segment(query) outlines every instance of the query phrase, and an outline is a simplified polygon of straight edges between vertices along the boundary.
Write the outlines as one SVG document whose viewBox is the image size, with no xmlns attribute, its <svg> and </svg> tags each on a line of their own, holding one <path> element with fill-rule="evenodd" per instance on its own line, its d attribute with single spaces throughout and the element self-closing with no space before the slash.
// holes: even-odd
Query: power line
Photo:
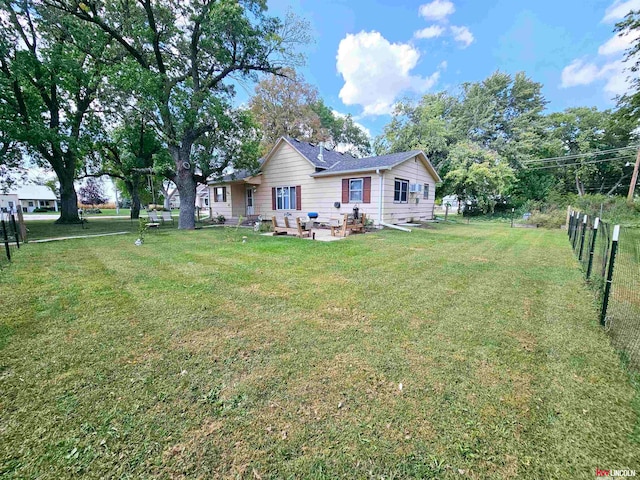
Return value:
<svg viewBox="0 0 640 480">
<path fill-rule="evenodd" d="M 597 160 L 584 162 L 578 162 L 567 164 L 549 165 L 545 166 L 525 167 L 526 169 L 530 171 L 546 169 L 555 168 L 562 168 L 566 167 L 579 166 L 587 164 L 601 163 L 619 160 L 627 160 L 634 157 L 627 156 L 625 157 L 618 157 L 606 159 Z"/>
<path fill-rule="evenodd" d="M 533 163 L 546 162 L 574 159 L 584 157 L 599 156 L 605 154 L 613 153 L 630 149 L 635 149 L 640 148 L 640 145 L 631 146 L 623 147 L 612 149 L 601 150 L 593 152 L 569 155 L 539 159 L 526 160 L 522 162 L 524 165 Z"/>
</svg>

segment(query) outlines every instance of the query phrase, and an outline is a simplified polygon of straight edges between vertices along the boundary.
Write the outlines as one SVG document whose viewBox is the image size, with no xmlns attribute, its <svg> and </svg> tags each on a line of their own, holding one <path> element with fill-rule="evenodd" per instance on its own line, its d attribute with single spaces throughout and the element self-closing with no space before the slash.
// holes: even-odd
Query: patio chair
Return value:
<svg viewBox="0 0 640 480">
<path fill-rule="evenodd" d="M 162 211 L 161 214 L 161 218 L 163 223 L 165 223 L 169 221 L 173 224 L 174 223 L 174 219 L 169 211 Z"/>
</svg>

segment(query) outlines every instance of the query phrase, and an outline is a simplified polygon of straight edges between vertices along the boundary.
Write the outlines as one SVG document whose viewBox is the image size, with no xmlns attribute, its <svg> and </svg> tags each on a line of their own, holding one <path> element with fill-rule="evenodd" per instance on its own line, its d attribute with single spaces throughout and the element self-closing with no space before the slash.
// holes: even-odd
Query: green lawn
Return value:
<svg viewBox="0 0 640 480">
<path fill-rule="evenodd" d="M 150 235 L 142 247 L 133 246 L 134 235 L 28 245 L 0 275 L 0 474 L 7 478 L 371 478 L 463 478 L 592 479 L 596 468 L 640 468 L 640 401 L 604 331 L 597 324 L 597 310 L 563 231 L 512 229 L 502 224 L 471 223 L 404 232 L 386 231 L 329 243 L 257 236 L 245 229 L 211 229 L 181 233 L 170 228 Z"/>
<path fill-rule="evenodd" d="M 55 224 L 55 221 L 47 220 L 29 220 L 26 218 L 25 223 L 28 228 L 28 240 L 36 240 L 48 238 L 55 238 L 75 236 L 92 235 L 119 232 L 138 232 L 139 226 L 139 221 L 127 218 L 119 219 L 90 219 L 83 224 L 61 225 Z M 173 224 L 169 222 L 160 226 L 160 230 L 168 230 L 177 229 L 178 221 L 177 216 L 174 216 L 175 219 Z M 146 216 L 142 217 L 146 220 Z"/>
<path fill-rule="evenodd" d="M 116 215 L 130 217 L 130 209 L 126 208 L 121 208 L 118 213 L 115 209 L 101 209 L 102 214 L 87 214 L 87 216 L 116 216 Z M 29 215 L 51 215 L 59 218 L 60 213 L 53 211 L 49 211 L 47 212 L 43 212 L 35 213 L 37 212 L 28 213 L 24 213 L 24 217 L 28 220 Z"/>
</svg>

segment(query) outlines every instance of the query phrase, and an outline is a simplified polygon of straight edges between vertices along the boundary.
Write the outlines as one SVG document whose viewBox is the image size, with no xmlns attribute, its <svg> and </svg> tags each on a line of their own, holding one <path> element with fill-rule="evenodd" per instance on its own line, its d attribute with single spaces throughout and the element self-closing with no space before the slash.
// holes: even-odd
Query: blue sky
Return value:
<svg viewBox="0 0 640 480">
<path fill-rule="evenodd" d="M 352 114 L 376 136 L 390 119 L 388 114 L 394 102 L 404 97 L 443 90 L 454 92 L 462 82 L 482 80 L 497 69 L 512 74 L 521 70 L 534 80 L 542 83 L 549 110 L 555 111 L 574 106 L 614 107 L 614 95 L 624 92 L 627 74 L 621 61 L 631 38 L 614 38 L 613 25 L 631 9 L 640 9 L 640 0 L 498 0 L 494 1 L 468 0 L 403 1 L 393 0 L 297 0 L 269 0 L 270 13 L 282 16 L 289 9 L 310 21 L 315 43 L 305 49 L 308 60 L 302 71 L 307 81 L 316 86 L 327 104 L 339 112 Z"/>
</svg>

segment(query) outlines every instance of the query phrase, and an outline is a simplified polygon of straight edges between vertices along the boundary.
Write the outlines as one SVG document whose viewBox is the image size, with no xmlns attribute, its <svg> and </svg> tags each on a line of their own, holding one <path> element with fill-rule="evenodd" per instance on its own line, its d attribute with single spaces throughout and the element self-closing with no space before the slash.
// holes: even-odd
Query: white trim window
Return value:
<svg viewBox="0 0 640 480">
<path fill-rule="evenodd" d="M 408 203 L 408 199 L 409 181 L 396 178 L 394 185 L 394 203 Z"/>
<path fill-rule="evenodd" d="M 361 178 L 349 179 L 349 202 L 352 203 L 359 202 L 363 202 L 364 196 L 363 198 L 364 186 L 364 179 Z"/>
<path fill-rule="evenodd" d="M 425 183 L 423 187 L 424 187 L 423 194 L 423 198 L 425 199 L 429 199 L 429 184 L 427 183 Z"/>
<path fill-rule="evenodd" d="M 276 210 L 296 210 L 296 186 L 288 186 L 286 187 L 276 187 Z"/>
</svg>

